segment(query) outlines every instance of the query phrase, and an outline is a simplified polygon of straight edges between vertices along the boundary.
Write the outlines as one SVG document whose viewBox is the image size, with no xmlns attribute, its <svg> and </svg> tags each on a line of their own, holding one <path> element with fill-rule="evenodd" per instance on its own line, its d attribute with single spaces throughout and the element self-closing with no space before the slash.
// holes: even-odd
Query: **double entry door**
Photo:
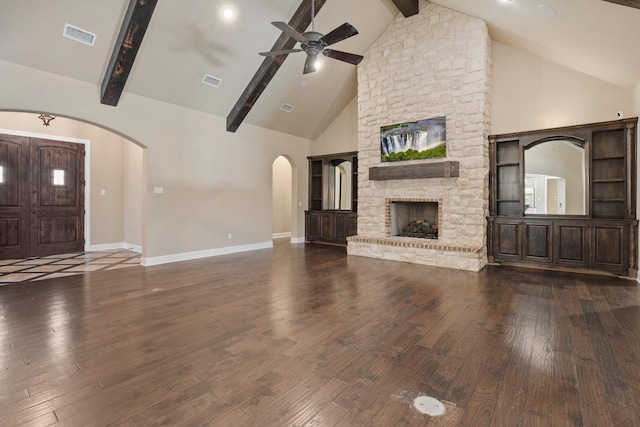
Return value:
<svg viewBox="0 0 640 427">
<path fill-rule="evenodd" d="M 82 251 L 84 247 L 84 144 L 79 144 L 18 136 L 0 134 L 0 259 L 21 258 Z"/>
</svg>

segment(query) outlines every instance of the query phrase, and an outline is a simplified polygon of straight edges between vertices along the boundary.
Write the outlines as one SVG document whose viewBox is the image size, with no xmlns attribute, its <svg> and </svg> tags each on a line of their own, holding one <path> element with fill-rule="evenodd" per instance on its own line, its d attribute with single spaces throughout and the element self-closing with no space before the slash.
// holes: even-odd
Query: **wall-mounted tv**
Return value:
<svg viewBox="0 0 640 427">
<path fill-rule="evenodd" d="M 427 119 L 385 126 L 381 127 L 380 137 L 381 143 L 381 158 L 383 162 L 437 158 L 441 158 L 446 157 L 446 116 Z"/>
</svg>

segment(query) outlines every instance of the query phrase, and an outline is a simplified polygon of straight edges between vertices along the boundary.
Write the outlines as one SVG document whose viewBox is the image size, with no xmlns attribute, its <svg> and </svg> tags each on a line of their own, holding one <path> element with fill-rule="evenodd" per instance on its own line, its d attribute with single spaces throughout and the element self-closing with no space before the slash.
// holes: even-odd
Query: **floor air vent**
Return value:
<svg viewBox="0 0 640 427">
<path fill-rule="evenodd" d="M 95 42 L 96 34 L 87 31 L 66 23 L 64 27 L 63 36 L 72 40 L 91 46 L 93 46 Z"/>
</svg>

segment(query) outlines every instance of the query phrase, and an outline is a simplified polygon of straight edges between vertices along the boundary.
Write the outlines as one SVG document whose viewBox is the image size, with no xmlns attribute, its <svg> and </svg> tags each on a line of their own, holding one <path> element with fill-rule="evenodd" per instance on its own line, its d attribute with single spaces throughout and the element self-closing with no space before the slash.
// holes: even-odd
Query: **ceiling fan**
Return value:
<svg viewBox="0 0 640 427">
<path fill-rule="evenodd" d="M 315 31 L 314 26 L 314 1 L 312 1 L 311 16 L 311 23 L 312 29 L 302 34 L 299 33 L 285 22 L 277 21 L 271 23 L 276 27 L 300 43 L 300 48 L 280 50 L 258 53 L 263 56 L 276 56 L 303 51 L 307 54 L 303 74 L 311 73 L 316 71 L 317 56 L 321 53 L 325 56 L 356 65 L 362 61 L 363 56 L 359 55 L 326 48 L 326 47 L 358 34 L 358 30 L 349 23 L 345 23 L 341 25 L 325 35 Z"/>
</svg>

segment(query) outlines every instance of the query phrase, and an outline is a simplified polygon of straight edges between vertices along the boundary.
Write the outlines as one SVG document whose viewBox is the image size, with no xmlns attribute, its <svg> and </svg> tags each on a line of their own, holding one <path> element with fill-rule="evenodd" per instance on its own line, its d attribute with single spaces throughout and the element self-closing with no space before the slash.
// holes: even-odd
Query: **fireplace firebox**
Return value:
<svg viewBox="0 0 640 427">
<path fill-rule="evenodd" d="M 388 207 L 387 212 L 388 235 L 393 236 L 432 239 L 438 239 L 439 221 L 440 214 L 438 201 L 423 201 L 387 200 Z"/>
</svg>

